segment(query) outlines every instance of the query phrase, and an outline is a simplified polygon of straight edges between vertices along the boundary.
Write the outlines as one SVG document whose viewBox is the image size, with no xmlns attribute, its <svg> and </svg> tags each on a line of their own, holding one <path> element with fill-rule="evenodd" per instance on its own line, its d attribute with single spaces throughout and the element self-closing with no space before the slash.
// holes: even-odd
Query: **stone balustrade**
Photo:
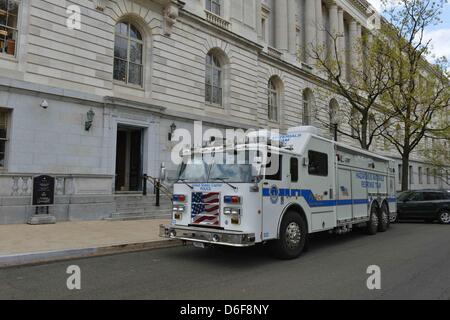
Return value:
<svg viewBox="0 0 450 320">
<path fill-rule="evenodd" d="M 55 179 L 55 196 L 66 196 L 78 194 L 82 194 L 86 195 L 93 194 L 112 194 L 113 190 L 112 187 L 114 176 L 106 175 L 52 175 Z M 38 176 L 33 174 L 9 173 L 0 173 L 0 197 L 32 197 L 33 181 L 33 177 Z"/>
<path fill-rule="evenodd" d="M 206 20 L 213 24 L 214 24 L 224 29 L 225 29 L 229 30 L 230 26 L 230 22 L 219 16 L 209 11 L 205 11 L 206 15 Z"/>
</svg>

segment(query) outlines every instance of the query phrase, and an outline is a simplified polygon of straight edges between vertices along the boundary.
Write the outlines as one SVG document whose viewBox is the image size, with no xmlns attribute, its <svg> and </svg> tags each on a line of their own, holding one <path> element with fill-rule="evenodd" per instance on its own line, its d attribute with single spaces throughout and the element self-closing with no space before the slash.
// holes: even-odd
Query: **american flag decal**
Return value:
<svg viewBox="0 0 450 320">
<path fill-rule="evenodd" d="M 220 194 L 213 192 L 207 193 L 197 192 L 193 192 L 192 195 L 192 206 L 191 215 L 193 224 L 219 226 L 220 210 Z"/>
</svg>

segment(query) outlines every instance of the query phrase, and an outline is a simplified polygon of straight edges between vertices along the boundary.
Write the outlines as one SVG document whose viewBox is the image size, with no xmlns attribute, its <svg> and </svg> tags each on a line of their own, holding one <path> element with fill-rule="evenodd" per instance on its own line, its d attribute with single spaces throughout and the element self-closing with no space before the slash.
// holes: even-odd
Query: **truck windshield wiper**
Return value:
<svg viewBox="0 0 450 320">
<path fill-rule="evenodd" d="M 180 181 L 186 185 L 192 190 L 193 188 L 193 186 L 192 186 L 186 182 L 186 179 L 178 179 L 177 182 L 181 182 Z"/>
<path fill-rule="evenodd" d="M 213 178 L 213 180 L 218 180 L 226 184 L 235 190 L 237 189 L 237 187 L 233 185 L 228 182 L 227 182 L 225 178 Z"/>
</svg>

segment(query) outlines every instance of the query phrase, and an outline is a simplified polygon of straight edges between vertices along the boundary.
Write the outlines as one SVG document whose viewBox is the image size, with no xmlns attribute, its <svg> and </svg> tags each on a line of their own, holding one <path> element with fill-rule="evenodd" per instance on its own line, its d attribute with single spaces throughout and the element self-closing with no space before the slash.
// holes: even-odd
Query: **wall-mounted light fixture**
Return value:
<svg viewBox="0 0 450 320">
<path fill-rule="evenodd" d="M 86 117 L 87 115 L 87 121 L 85 121 L 85 130 L 88 131 L 89 131 L 92 126 L 93 121 L 95 114 L 95 112 L 91 109 L 87 112 Z"/>
<path fill-rule="evenodd" d="M 176 129 L 177 128 L 175 123 L 172 123 L 170 126 L 170 130 L 168 134 L 168 140 L 171 141 L 172 141 L 172 138 L 174 133 Z"/>
</svg>

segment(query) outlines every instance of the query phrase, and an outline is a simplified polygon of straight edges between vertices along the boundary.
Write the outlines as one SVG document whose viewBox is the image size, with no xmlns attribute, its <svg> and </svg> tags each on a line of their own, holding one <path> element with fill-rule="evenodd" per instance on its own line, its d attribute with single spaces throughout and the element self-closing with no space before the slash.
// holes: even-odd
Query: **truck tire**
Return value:
<svg viewBox="0 0 450 320">
<path fill-rule="evenodd" d="M 370 218 L 368 222 L 367 221 L 366 232 L 369 235 L 374 235 L 377 233 L 379 225 L 379 216 L 378 209 L 377 205 L 373 204 L 370 211 Z"/>
<path fill-rule="evenodd" d="M 450 224 L 450 210 L 444 210 L 440 212 L 439 215 L 438 219 L 441 224 Z"/>
<path fill-rule="evenodd" d="M 271 250 L 275 257 L 285 260 L 298 258 L 304 250 L 307 238 L 307 226 L 304 218 L 294 211 L 288 211 L 284 216 L 280 228 L 280 234 L 279 239 L 272 241 L 271 246 Z"/>
<path fill-rule="evenodd" d="M 389 211 L 387 206 L 384 202 L 380 210 L 379 218 L 378 231 L 380 232 L 384 232 L 388 230 L 390 226 L 390 222 Z"/>
</svg>

